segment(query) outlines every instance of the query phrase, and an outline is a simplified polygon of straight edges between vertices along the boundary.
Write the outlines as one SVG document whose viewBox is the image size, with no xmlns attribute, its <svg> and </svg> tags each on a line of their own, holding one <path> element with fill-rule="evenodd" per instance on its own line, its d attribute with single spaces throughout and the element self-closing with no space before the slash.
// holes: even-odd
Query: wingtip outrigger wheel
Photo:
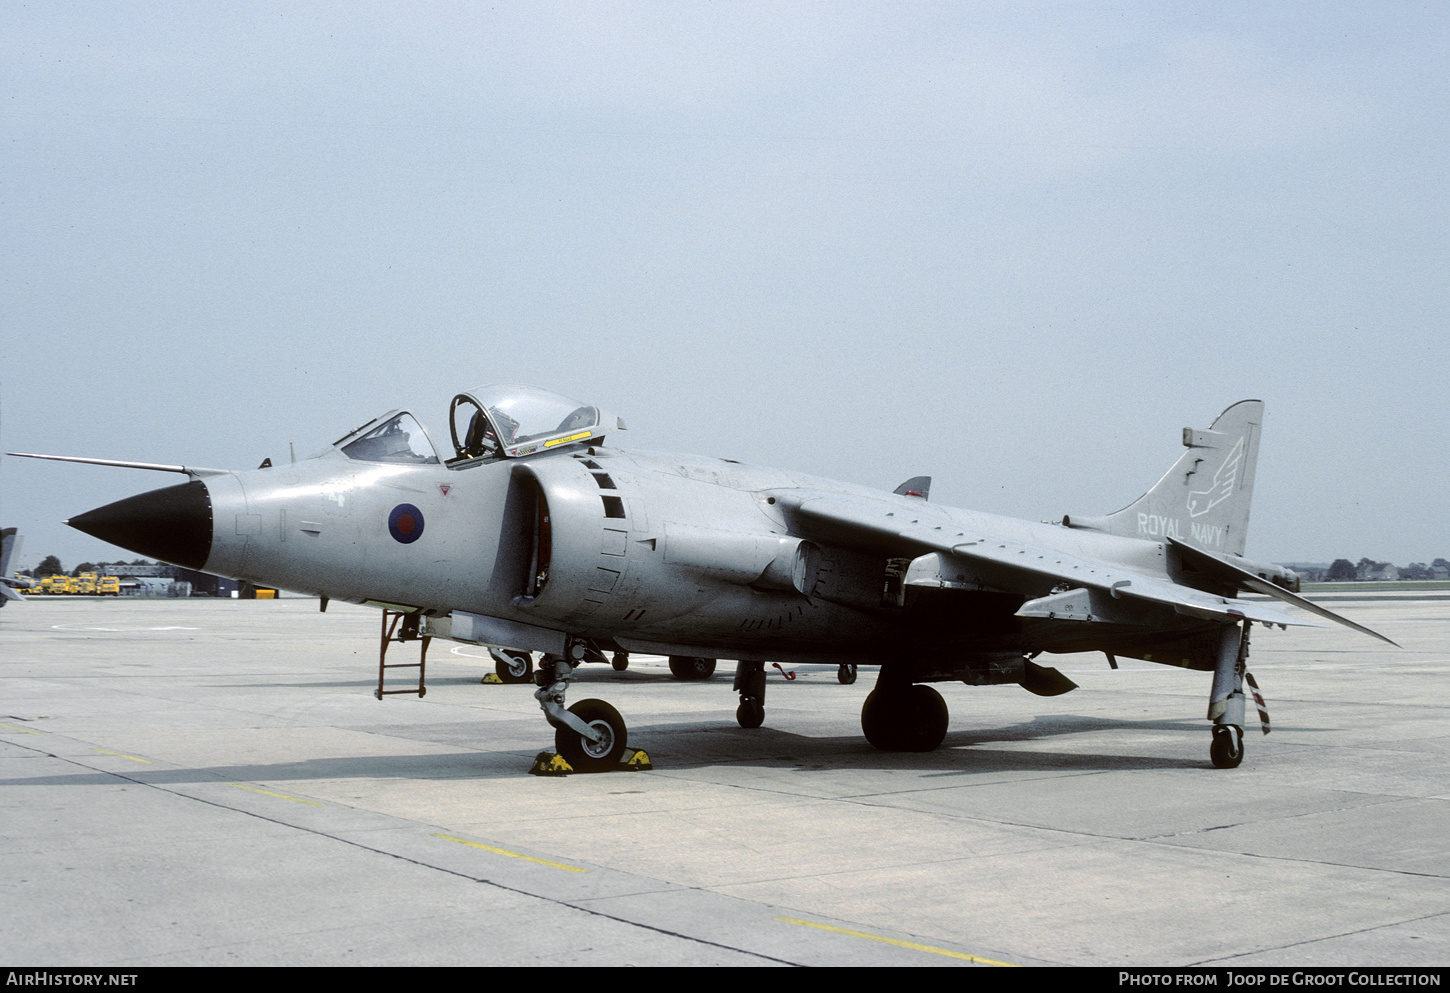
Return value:
<svg viewBox="0 0 1450 993">
<path fill-rule="evenodd" d="M 1240 766 L 1244 754 L 1243 733 L 1246 705 L 1244 686 L 1246 676 L 1254 693 L 1265 734 L 1269 730 L 1267 712 L 1256 684 L 1247 674 L 1250 622 L 1246 619 L 1240 628 L 1236 626 L 1224 629 L 1212 685 L 1207 716 L 1214 724 L 1210 755 L 1213 766 L 1224 770 Z"/>
<path fill-rule="evenodd" d="M 1244 752 L 1242 730 L 1239 726 L 1224 724 L 1214 726 L 1210 751 L 1211 761 L 1215 768 L 1225 769 L 1234 768 L 1241 763 Z"/>
</svg>

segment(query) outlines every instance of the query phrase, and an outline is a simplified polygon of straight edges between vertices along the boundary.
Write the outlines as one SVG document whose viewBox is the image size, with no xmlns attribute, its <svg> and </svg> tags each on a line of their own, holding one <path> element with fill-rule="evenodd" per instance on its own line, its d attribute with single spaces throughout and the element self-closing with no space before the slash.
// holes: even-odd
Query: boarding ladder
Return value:
<svg viewBox="0 0 1450 993">
<path fill-rule="evenodd" d="M 426 655 L 432 636 L 419 634 L 419 623 L 421 615 L 419 611 L 396 611 L 384 608 L 382 612 L 378 684 L 375 695 L 380 701 L 384 695 L 401 694 L 415 694 L 422 698 L 426 693 L 425 683 Z M 386 663 L 386 656 L 389 644 L 394 641 L 403 642 L 421 639 L 420 661 L 416 663 Z M 396 668 L 419 668 L 417 688 L 384 690 L 384 682 L 386 670 Z"/>
</svg>

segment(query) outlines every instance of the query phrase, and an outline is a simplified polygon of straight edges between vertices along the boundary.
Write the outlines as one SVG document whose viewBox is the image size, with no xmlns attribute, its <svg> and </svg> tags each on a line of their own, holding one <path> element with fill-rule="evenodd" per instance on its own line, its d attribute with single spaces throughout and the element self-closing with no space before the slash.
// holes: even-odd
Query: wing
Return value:
<svg viewBox="0 0 1450 993">
<path fill-rule="evenodd" d="M 1170 537 L 1168 542 L 1178 550 L 1183 559 L 1222 581 L 1239 588 L 1270 596 L 1398 647 L 1397 643 L 1382 635 L 1293 593 L 1235 564 L 1228 558 L 1193 547 Z"/>
<path fill-rule="evenodd" d="M 1230 623 L 1243 619 L 1282 626 L 1319 626 L 1272 604 L 1249 602 L 1210 593 L 1110 561 L 1087 558 L 1055 548 L 1048 541 L 1021 537 L 1004 539 L 959 526 L 948 515 L 928 515 L 923 508 L 885 499 L 875 500 L 824 493 L 797 493 L 776 496 L 803 536 L 819 541 L 912 560 L 904 571 L 904 585 L 972 589 L 989 588 L 1020 593 L 1028 598 L 1016 616 L 1062 620 L 1120 620 L 1133 623 L 1134 605 L 1157 605 L 1185 617 Z M 1272 596 L 1387 641 L 1368 629 L 1273 586 Z M 1230 585 L 1262 593 L 1265 582 L 1241 569 Z M 1217 579 L 1229 574 L 1221 567 Z"/>
</svg>

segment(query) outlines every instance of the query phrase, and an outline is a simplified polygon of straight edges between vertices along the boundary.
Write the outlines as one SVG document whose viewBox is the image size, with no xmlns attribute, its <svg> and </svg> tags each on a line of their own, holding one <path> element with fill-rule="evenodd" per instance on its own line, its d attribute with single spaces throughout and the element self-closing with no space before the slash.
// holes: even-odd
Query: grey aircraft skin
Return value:
<svg viewBox="0 0 1450 993">
<path fill-rule="evenodd" d="M 1212 764 L 1232 768 L 1242 760 L 1249 627 L 1313 623 L 1264 600 L 1244 601 L 1239 592 L 1260 593 L 1389 641 L 1296 595 L 1299 579 L 1288 569 L 1243 558 L 1264 404 L 1253 399 L 1232 405 L 1205 430 L 1183 429 L 1184 454 L 1143 497 L 1111 516 L 1033 523 L 931 504 L 925 476 L 910 480 L 893 493 L 713 458 L 634 451 L 604 444 L 617 419 L 558 395 L 529 387 L 489 386 L 455 396 L 449 416 L 454 454 L 444 459 L 413 415 L 394 410 L 351 432 L 316 459 L 240 472 L 49 456 L 34 456 L 186 473 L 191 481 L 119 501 L 70 519 L 69 525 L 139 554 L 233 579 L 403 612 L 427 635 L 486 645 L 527 670 L 539 652 L 538 696 L 561 753 L 576 769 L 612 768 L 625 751 L 627 728 L 614 708 L 594 699 L 563 707 L 572 668 L 611 651 L 620 667 L 631 651 L 667 655 L 680 678 L 709 674 L 717 657 L 737 659 L 738 722 L 752 728 L 764 721 L 765 661 L 838 664 L 844 681 L 862 663 L 881 667 L 862 711 L 863 732 L 878 749 L 929 751 L 941 744 L 949 723 L 945 703 L 928 682 L 1013 683 L 1047 696 L 1075 688 L 1064 675 L 1031 661 L 1041 653 L 1098 651 L 1211 673 Z"/>
<path fill-rule="evenodd" d="M 9 600 L 24 600 L 17 589 L 30 589 L 39 584 L 30 580 L 10 574 L 10 564 L 21 545 L 21 538 L 16 528 L 0 528 L 0 608 Z"/>
</svg>

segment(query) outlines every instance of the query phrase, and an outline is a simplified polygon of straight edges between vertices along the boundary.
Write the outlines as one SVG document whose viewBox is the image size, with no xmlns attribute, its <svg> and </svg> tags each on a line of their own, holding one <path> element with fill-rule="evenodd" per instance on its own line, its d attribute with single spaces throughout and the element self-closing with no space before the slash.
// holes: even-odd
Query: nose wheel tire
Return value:
<svg viewBox="0 0 1450 993">
<path fill-rule="evenodd" d="M 847 686 L 855 683 L 857 676 L 857 666 L 853 664 L 843 664 L 838 667 L 838 682 Z"/>
<path fill-rule="evenodd" d="M 584 738 L 577 732 L 567 727 L 556 727 L 556 750 L 576 771 L 585 772 L 606 771 L 618 767 L 626 747 L 627 728 L 618 711 L 606 702 L 596 699 L 585 699 L 568 708 L 570 713 L 601 734 L 599 742 L 592 742 Z"/>
<path fill-rule="evenodd" d="M 1213 728 L 1213 733 L 1210 751 L 1211 760 L 1215 768 L 1224 769 L 1236 768 L 1240 765 L 1244 752 L 1241 728 L 1233 725 L 1218 725 Z"/>
</svg>

